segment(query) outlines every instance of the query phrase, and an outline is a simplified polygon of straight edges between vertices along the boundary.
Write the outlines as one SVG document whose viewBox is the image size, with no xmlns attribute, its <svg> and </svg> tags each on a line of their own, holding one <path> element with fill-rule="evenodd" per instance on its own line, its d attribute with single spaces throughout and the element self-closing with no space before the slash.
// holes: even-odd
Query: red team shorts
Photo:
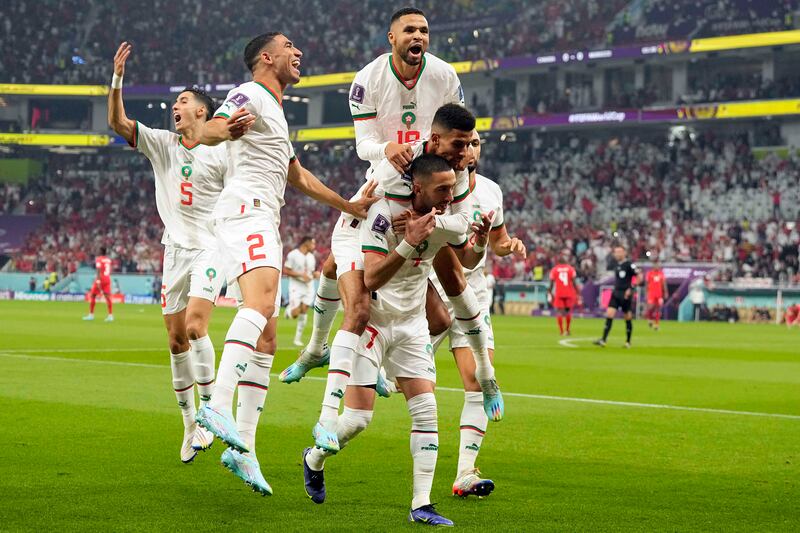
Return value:
<svg viewBox="0 0 800 533">
<path fill-rule="evenodd" d="M 658 306 L 663 305 L 663 297 L 659 295 L 654 295 L 652 296 L 648 295 L 647 299 L 647 303 L 650 305 L 654 305 Z"/>
<path fill-rule="evenodd" d="M 110 278 L 108 279 L 101 279 L 99 284 L 96 282 L 94 282 L 91 289 L 90 294 L 95 296 L 101 294 L 111 294 L 111 282 Z"/>
<path fill-rule="evenodd" d="M 558 309 L 571 308 L 575 307 L 576 303 L 576 296 L 564 296 L 556 295 L 553 300 L 553 306 Z"/>
</svg>

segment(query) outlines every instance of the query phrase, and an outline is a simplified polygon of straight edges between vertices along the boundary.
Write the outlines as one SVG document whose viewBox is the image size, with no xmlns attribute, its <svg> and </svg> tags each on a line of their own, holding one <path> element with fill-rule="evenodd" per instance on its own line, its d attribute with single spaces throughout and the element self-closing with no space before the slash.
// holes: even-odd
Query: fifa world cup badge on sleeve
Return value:
<svg viewBox="0 0 800 533">
<path fill-rule="evenodd" d="M 365 88 L 358 84 L 354 84 L 350 96 L 350 100 L 357 103 L 363 103 L 365 94 Z"/>
<path fill-rule="evenodd" d="M 372 231 L 380 233 L 384 235 L 389 228 L 391 224 L 387 218 L 380 214 L 376 218 L 372 226 Z"/>
</svg>

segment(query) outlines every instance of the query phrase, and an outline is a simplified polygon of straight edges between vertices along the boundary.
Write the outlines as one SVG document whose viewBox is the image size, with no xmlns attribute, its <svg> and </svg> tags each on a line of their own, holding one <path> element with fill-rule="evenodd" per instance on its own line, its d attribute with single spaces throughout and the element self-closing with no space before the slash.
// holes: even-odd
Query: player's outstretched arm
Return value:
<svg viewBox="0 0 800 533">
<path fill-rule="evenodd" d="M 429 213 L 420 217 L 407 217 L 404 238 L 396 248 L 386 255 L 379 253 L 364 253 L 364 279 L 366 288 L 370 291 L 376 291 L 390 281 L 403 265 L 413 254 L 416 248 L 432 234 L 435 228 L 434 220 L 435 208 Z"/>
<path fill-rule="evenodd" d="M 121 136 L 131 145 L 135 145 L 135 121 L 127 117 L 122 98 L 122 80 L 124 73 L 126 61 L 131 54 L 132 46 L 127 41 L 120 44 L 114 58 L 114 73 L 108 99 L 108 124 L 117 134 Z"/>
<path fill-rule="evenodd" d="M 331 207 L 360 219 L 365 219 L 370 206 L 380 199 L 373 194 L 377 186 L 377 182 L 371 182 L 363 192 L 361 197 L 351 202 L 344 199 L 334 191 L 330 189 L 315 176 L 301 165 L 295 158 L 290 164 L 287 179 L 290 184 L 308 196 Z"/>
<path fill-rule="evenodd" d="M 241 107 L 229 117 L 221 115 L 216 116 L 211 120 L 206 121 L 201 132 L 199 139 L 200 144 L 212 146 L 217 145 L 225 141 L 237 140 L 245 134 L 255 122 L 255 116 L 245 109 Z"/>
</svg>

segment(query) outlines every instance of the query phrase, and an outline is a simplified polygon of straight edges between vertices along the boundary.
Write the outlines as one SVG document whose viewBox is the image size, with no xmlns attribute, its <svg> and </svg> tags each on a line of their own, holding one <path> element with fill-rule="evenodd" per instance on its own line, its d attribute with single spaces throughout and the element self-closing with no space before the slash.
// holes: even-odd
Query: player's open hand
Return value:
<svg viewBox="0 0 800 533">
<path fill-rule="evenodd" d="M 227 119 L 227 129 L 231 140 L 236 140 L 242 137 L 252 126 L 255 121 L 255 117 L 243 108 L 236 111 L 231 117 Z"/>
<path fill-rule="evenodd" d="M 360 219 L 366 219 L 368 210 L 371 206 L 380 199 L 374 193 L 378 185 L 376 181 L 370 180 L 360 196 L 357 200 L 349 202 L 350 209 L 349 213 Z"/>
<path fill-rule="evenodd" d="M 481 218 L 480 222 L 474 222 L 471 224 L 471 228 L 474 233 L 475 238 L 473 243 L 485 247 L 488 241 L 489 235 L 494 217 L 494 210 L 489 213 L 487 214 L 481 214 Z"/>
<path fill-rule="evenodd" d="M 404 239 L 409 244 L 413 246 L 417 246 L 426 240 L 432 233 L 435 227 L 435 221 L 436 209 L 432 208 L 430 212 L 423 216 L 417 218 L 413 217 L 408 217 L 406 224 L 406 230 Z"/>
<path fill-rule="evenodd" d="M 114 60 L 114 73 L 118 76 L 123 76 L 124 74 L 126 60 L 127 60 L 131 53 L 132 45 L 127 42 L 122 42 L 119 47 L 115 55 Z"/>
<path fill-rule="evenodd" d="M 384 151 L 387 159 L 398 172 L 402 173 L 406 171 L 412 161 L 413 156 L 413 152 L 409 144 L 400 144 L 393 142 L 389 142 L 386 146 Z"/>
</svg>

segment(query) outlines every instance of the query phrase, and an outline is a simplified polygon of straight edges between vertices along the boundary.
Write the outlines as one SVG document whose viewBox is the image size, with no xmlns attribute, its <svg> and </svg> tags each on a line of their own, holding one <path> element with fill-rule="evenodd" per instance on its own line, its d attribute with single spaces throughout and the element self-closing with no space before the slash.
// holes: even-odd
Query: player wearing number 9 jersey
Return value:
<svg viewBox="0 0 800 533">
<path fill-rule="evenodd" d="M 222 280 L 215 239 L 208 222 L 223 186 L 228 166 L 225 148 L 199 145 L 198 138 L 204 124 L 214 112 L 214 102 L 200 89 L 188 88 L 178 94 L 172 108 L 176 132 L 151 128 L 126 116 L 121 95 L 121 78 L 132 46 L 122 42 L 114 60 L 115 78 L 109 96 L 109 125 L 150 160 L 154 172 L 156 205 L 165 228 L 161 243 L 165 245 L 161 299 L 162 312 L 168 333 L 173 386 L 183 418 L 184 432 L 180 455 L 182 461 L 187 463 L 193 460 L 198 451 L 210 447 L 213 437 L 209 432 L 197 427 L 194 390 L 196 384 L 202 405 L 210 401 L 214 380 L 215 358 L 214 347 L 208 335 L 208 323 Z"/>
</svg>

